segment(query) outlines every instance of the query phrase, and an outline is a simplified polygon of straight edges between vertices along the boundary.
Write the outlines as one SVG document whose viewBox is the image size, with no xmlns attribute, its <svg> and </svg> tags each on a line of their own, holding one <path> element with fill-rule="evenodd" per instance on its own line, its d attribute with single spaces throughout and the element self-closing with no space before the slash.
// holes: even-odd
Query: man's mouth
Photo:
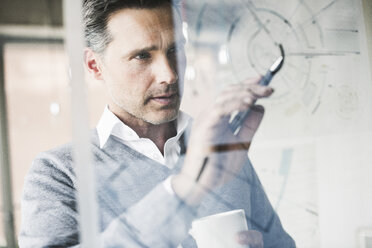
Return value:
<svg viewBox="0 0 372 248">
<path fill-rule="evenodd" d="M 178 99 L 178 93 L 168 93 L 166 94 L 158 95 L 151 98 L 151 100 L 156 102 L 162 105 L 167 105 L 174 104 Z"/>
</svg>

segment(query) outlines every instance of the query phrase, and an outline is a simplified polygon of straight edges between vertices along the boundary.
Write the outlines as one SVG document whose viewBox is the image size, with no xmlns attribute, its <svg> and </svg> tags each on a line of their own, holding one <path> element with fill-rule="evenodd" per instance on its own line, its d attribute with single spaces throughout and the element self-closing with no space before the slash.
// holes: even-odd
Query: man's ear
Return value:
<svg viewBox="0 0 372 248">
<path fill-rule="evenodd" d="M 88 72 L 97 80 L 103 80 L 101 65 L 99 55 L 95 53 L 92 49 L 88 48 L 85 48 L 84 53 L 84 64 Z"/>
</svg>

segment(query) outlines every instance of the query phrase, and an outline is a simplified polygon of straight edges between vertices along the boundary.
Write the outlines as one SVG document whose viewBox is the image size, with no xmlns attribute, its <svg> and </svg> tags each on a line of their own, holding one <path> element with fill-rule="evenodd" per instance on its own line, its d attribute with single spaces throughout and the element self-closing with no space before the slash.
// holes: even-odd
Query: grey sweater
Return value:
<svg viewBox="0 0 372 248">
<path fill-rule="evenodd" d="M 279 218 L 273 210 L 265 194 L 254 169 L 248 161 L 239 175 L 232 181 L 207 196 L 198 208 L 191 208 L 176 196 L 169 193 L 163 185 L 163 181 L 180 169 L 183 162 L 182 156 L 173 170 L 164 166 L 110 137 L 104 148 L 100 149 L 96 130 L 92 135 L 91 147 L 94 157 L 94 164 L 89 166 L 95 166 L 97 182 L 97 196 L 99 205 L 100 239 L 103 247 L 177 247 L 180 243 L 185 248 L 197 247 L 194 241 L 188 232 L 193 219 L 234 209 L 245 209 L 249 229 L 259 230 L 263 235 L 265 247 L 295 248 L 294 240 L 283 230 Z M 78 218 L 76 198 L 76 177 L 74 171 L 72 156 L 72 144 L 67 144 L 39 154 L 33 163 L 25 181 L 22 203 L 22 223 L 19 238 L 19 244 L 21 248 L 34 247 L 79 247 Z"/>
</svg>

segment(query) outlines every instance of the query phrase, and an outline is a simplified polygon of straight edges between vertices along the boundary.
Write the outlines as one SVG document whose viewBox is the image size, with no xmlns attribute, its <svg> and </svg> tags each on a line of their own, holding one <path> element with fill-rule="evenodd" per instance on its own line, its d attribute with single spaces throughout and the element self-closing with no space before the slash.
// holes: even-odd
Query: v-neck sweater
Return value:
<svg viewBox="0 0 372 248">
<path fill-rule="evenodd" d="M 235 209 L 245 209 L 249 229 L 259 230 L 263 235 L 265 247 L 295 247 L 294 241 L 284 230 L 277 215 L 273 209 L 251 164 L 248 159 L 240 174 L 230 182 L 217 189 L 207 196 L 197 208 L 190 207 L 174 194 L 170 194 L 165 188 L 163 183 L 168 177 L 177 173 L 182 166 L 185 156 L 181 156 L 175 167 L 171 169 L 149 158 L 114 139 L 110 137 L 104 147 L 100 149 L 96 129 L 92 132 L 91 147 L 94 162 L 90 166 L 94 166 L 96 177 L 97 198 L 99 207 L 99 216 L 100 240 L 102 247 L 146 247 L 157 248 L 176 247 L 181 243 L 183 248 L 193 248 L 197 245 L 188 233 L 193 220 L 202 217 Z M 34 161 L 26 177 L 22 200 L 22 220 L 19 244 L 21 248 L 36 247 L 79 247 L 79 236 L 76 191 L 76 179 L 72 154 L 72 142 L 51 150 L 40 153 Z"/>
</svg>

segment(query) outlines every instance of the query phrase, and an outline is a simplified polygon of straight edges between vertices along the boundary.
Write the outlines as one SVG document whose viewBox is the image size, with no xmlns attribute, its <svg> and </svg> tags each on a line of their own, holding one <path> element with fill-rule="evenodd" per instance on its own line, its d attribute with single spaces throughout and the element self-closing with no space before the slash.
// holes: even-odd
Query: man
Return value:
<svg viewBox="0 0 372 248">
<path fill-rule="evenodd" d="M 251 106 L 257 98 L 271 96 L 272 88 L 258 85 L 258 78 L 230 87 L 223 92 L 201 117 L 195 120 L 190 134 L 190 118 L 179 110 L 182 93 L 185 67 L 184 40 L 180 27 L 182 23 L 177 7 L 168 0 L 106 0 L 85 0 L 84 5 L 84 17 L 87 46 L 85 53 L 85 64 L 90 74 L 106 86 L 110 99 L 101 119 L 92 135 L 92 150 L 97 178 L 100 226 L 100 241 L 104 247 L 176 247 L 181 244 L 183 248 L 196 247 L 194 240 L 188 234 L 191 222 L 197 218 L 234 209 L 245 209 L 250 231 L 238 233 L 236 242 L 256 247 L 294 247 L 294 241 L 283 231 L 278 217 L 274 212 L 247 157 L 247 149 L 263 115 L 263 107 Z M 71 143 L 38 155 L 26 179 L 22 204 L 23 217 L 20 238 L 20 247 L 70 247 L 79 245 L 75 191 L 76 180 L 71 155 Z M 228 127 L 228 120 L 232 111 L 250 108 L 254 110 L 245 122 L 239 134 L 235 137 Z"/>
</svg>

